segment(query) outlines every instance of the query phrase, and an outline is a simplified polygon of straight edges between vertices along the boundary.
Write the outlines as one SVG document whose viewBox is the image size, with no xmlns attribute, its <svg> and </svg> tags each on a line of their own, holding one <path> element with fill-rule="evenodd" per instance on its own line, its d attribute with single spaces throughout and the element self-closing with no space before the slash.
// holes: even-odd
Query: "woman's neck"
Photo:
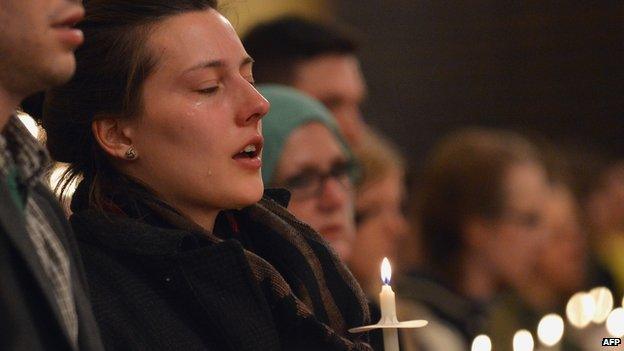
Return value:
<svg viewBox="0 0 624 351">
<path fill-rule="evenodd" d="M 143 180 L 128 169 L 124 169 L 122 172 L 126 178 L 146 189 L 152 194 L 174 208 L 185 217 L 209 232 L 213 232 L 213 231 L 217 216 L 221 210 L 205 206 L 202 206 L 196 203 L 189 203 L 171 193 L 159 192 L 156 187 Z"/>
<path fill-rule="evenodd" d="M 209 232 L 213 232 L 217 216 L 220 210 L 214 209 L 198 208 L 192 207 L 176 206 L 177 209 L 185 216 L 192 221 L 200 226 L 205 230 Z"/>
</svg>

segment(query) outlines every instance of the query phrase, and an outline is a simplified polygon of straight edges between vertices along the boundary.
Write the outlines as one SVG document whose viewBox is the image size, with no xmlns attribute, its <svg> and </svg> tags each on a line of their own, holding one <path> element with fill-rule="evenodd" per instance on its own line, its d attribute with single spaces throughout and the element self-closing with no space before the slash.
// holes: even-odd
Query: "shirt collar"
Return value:
<svg viewBox="0 0 624 351">
<path fill-rule="evenodd" d="M 43 175 L 48 171 L 50 164 L 50 157 L 45 149 L 30 133 L 16 115 L 12 115 L 4 130 L 0 135 L 0 169 L 5 175 L 13 165 L 17 169 L 18 177 L 18 181 L 29 189 L 42 179 Z"/>
</svg>

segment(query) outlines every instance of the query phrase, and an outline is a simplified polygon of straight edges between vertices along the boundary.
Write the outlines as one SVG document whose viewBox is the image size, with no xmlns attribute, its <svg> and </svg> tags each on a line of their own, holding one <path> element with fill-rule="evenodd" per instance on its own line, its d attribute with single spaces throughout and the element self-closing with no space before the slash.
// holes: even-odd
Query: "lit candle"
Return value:
<svg viewBox="0 0 624 351">
<path fill-rule="evenodd" d="M 610 313 L 606 321 L 606 328 L 610 335 L 614 337 L 618 337 L 620 338 L 624 336 L 624 308 L 616 308 Z"/>
<path fill-rule="evenodd" d="M 395 295 L 390 285 L 391 275 L 391 267 L 387 258 L 384 258 L 381 267 L 381 276 L 383 284 L 380 294 L 379 293 L 380 298 L 381 320 L 379 324 L 398 324 L 398 320 L 396 314 L 396 310 Z M 396 328 L 383 328 L 384 344 L 384 351 L 399 351 L 398 334 Z"/>
<path fill-rule="evenodd" d="M 609 313 L 613 310 L 614 302 L 613 295 L 609 289 L 605 287 L 596 287 L 589 291 L 589 295 L 594 299 L 595 303 L 595 310 L 594 315 L 592 321 L 597 324 L 604 323 L 608 317 Z"/>
<path fill-rule="evenodd" d="M 513 351 L 534 351 L 534 341 L 532 335 L 529 331 L 525 330 L 520 330 L 515 333 L 513 340 Z"/>
<path fill-rule="evenodd" d="M 589 325 L 594 317 L 596 309 L 595 301 L 590 294 L 583 292 L 578 292 L 571 297 L 566 306 L 566 315 L 570 323 L 577 328 L 584 328 Z"/>
<path fill-rule="evenodd" d="M 476 337 L 475 338 L 472 343 L 471 350 L 472 351 L 491 351 L 492 349 L 491 339 L 486 335 L 481 334 Z"/>
<path fill-rule="evenodd" d="M 540 342 L 547 347 L 551 348 L 558 344 L 561 340 L 563 336 L 564 332 L 564 321 L 559 315 L 555 314 L 548 314 L 541 319 L 538 325 L 537 334 Z"/>
</svg>

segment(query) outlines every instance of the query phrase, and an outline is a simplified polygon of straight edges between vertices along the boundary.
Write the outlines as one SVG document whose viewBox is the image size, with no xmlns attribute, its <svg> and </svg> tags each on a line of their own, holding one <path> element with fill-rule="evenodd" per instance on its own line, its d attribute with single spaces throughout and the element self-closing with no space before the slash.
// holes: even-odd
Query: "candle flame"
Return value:
<svg viewBox="0 0 624 351">
<path fill-rule="evenodd" d="M 533 351 L 535 346 L 532 334 L 528 331 L 523 329 L 516 332 L 513 338 L 513 351 Z"/>
<path fill-rule="evenodd" d="M 583 292 L 578 292 L 571 297 L 566 306 L 566 315 L 570 323 L 577 328 L 585 328 L 590 324 L 595 314 L 596 309 L 596 305 L 595 301 L 589 293 Z"/>
<path fill-rule="evenodd" d="M 490 351 L 492 350 L 492 346 L 491 339 L 486 335 L 481 334 L 476 337 L 475 338 L 472 343 L 471 350 L 474 351 Z"/>
<path fill-rule="evenodd" d="M 619 307 L 611 311 L 606 322 L 606 328 L 610 335 L 621 338 L 624 334 L 624 308 Z"/>
<path fill-rule="evenodd" d="M 613 295 L 609 289 L 605 287 L 597 287 L 589 291 L 589 295 L 594 299 L 595 303 L 595 310 L 594 315 L 592 321 L 598 324 L 605 322 L 609 314 L 613 309 L 614 302 Z"/>
<path fill-rule="evenodd" d="M 559 315 L 555 314 L 548 314 L 541 319 L 538 325 L 537 333 L 539 341 L 546 346 L 551 347 L 559 343 L 564 333 L 564 321 Z"/>
<path fill-rule="evenodd" d="M 389 285 L 390 283 L 392 272 L 390 263 L 386 256 L 384 258 L 381 265 L 381 276 L 382 280 L 385 285 Z"/>
</svg>

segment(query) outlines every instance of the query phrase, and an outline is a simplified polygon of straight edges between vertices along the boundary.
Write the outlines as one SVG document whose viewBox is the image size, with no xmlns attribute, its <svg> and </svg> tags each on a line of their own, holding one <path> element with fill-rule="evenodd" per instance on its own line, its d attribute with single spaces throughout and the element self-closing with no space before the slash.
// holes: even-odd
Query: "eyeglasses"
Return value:
<svg viewBox="0 0 624 351">
<path fill-rule="evenodd" d="M 292 196 L 293 200 L 304 200 L 321 196 L 326 182 L 331 178 L 335 180 L 346 189 L 351 189 L 352 186 L 350 176 L 354 173 L 355 167 L 354 163 L 350 161 L 339 161 L 333 165 L 328 172 L 323 172 L 316 169 L 306 168 L 297 174 L 288 178 L 280 184 L 290 191 Z"/>
<path fill-rule="evenodd" d="M 540 227 L 543 223 L 543 216 L 539 212 L 533 211 L 522 211 L 513 209 L 509 209 L 504 212 L 501 218 L 509 223 L 528 229 L 534 229 Z"/>
</svg>

